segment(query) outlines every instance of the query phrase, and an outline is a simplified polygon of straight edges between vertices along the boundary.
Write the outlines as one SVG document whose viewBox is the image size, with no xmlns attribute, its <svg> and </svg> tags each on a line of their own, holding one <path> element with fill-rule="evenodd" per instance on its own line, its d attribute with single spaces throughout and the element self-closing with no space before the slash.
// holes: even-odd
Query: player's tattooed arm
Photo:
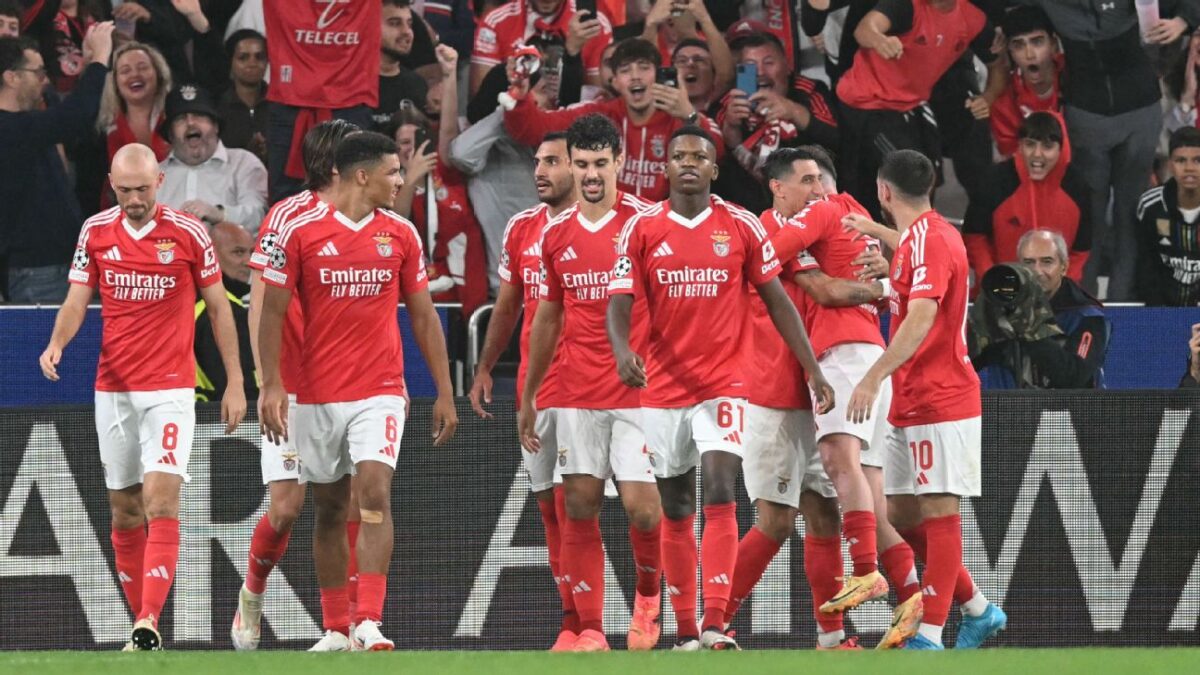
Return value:
<svg viewBox="0 0 1200 675">
<path fill-rule="evenodd" d="M 59 381 L 57 366 L 61 359 L 63 351 L 77 333 L 86 316 L 87 306 L 93 295 L 92 287 L 80 284 L 71 284 L 66 298 L 57 314 L 51 338 L 47 347 L 39 359 L 39 364 L 44 376 L 51 381 Z"/>
<path fill-rule="evenodd" d="M 626 294 L 610 294 L 606 316 L 606 328 L 618 369 L 618 375 L 623 383 L 631 387 L 644 388 L 647 383 L 644 361 L 641 356 L 633 352 L 630 346 L 630 329 L 634 296 Z"/>
<path fill-rule="evenodd" d="M 883 297 L 884 289 L 882 284 L 877 281 L 863 282 L 831 277 L 818 269 L 799 271 L 795 276 L 795 282 L 814 300 L 824 307 L 846 307 L 875 302 Z"/>
<path fill-rule="evenodd" d="M 531 328 L 527 369 L 518 420 L 518 428 L 522 445 L 527 451 L 536 452 L 540 450 L 541 445 L 535 429 L 536 413 L 536 394 L 542 383 L 551 364 L 561 332 L 563 321 L 563 303 L 543 298 L 539 300 Z"/>
<path fill-rule="evenodd" d="M 777 277 L 756 287 L 776 328 L 807 374 L 810 387 L 817 396 L 818 406 L 817 413 L 824 413 L 834 407 L 834 391 L 825 378 L 814 353 L 802 320 L 793 302 L 787 294 Z"/>
</svg>

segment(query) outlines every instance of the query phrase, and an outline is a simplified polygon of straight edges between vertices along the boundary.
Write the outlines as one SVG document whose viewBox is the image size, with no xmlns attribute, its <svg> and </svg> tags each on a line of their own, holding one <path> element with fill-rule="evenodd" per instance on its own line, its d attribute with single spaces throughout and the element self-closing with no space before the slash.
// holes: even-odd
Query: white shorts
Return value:
<svg viewBox="0 0 1200 675">
<path fill-rule="evenodd" d="M 724 451 L 742 457 L 747 400 L 740 398 L 722 397 L 681 408 L 642 408 L 642 425 L 650 454 L 649 459 L 657 477 L 668 478 L 682 475 L 698 465 L 700 454 L 711 451 Z"/>
<path fill-rule="evenodd" d="M 889 439 L 887 462 L 884 472 L 886 494 L 949 494 L 964 496 L 981 496 L 981 417 L 975 417 L 962 420 L 897 428 Z"/>
<path fill-rule="evenodd" d="M 353 466 L 365 461 L 377 461 L 395 468 L 407 414 L 407 402 L 402 396 L 382 395 L 357 401 L 320 404 L 300 404 L 296 406 L 295 422 L 291 434 L 299 456 L 301 471 L 300 482 L 332 483 L 354 472 Z"/>
<path fill-rule="evenodd" d="M 141 483 L 146 472 L 160 472 L 181 476 L 185 482 L 191 480 L 186 469 L 192 449 L 195 427 L 195 393 L 192 388 L 151 391 L 125 392 L 95 391 L 95 419 L 101 460 L 108 490 L 119 490 Z"/>
<path fill-rule="evenodd" d="M 560 475 L 586 474 L 604 480 L 613 478 L 618 482 L 656 482 L 641 426 L 641 408 L 609 409 L 557 408 L 558 471 Z"/>
<path fill-rule="evenodd" d="M 828 498 L 836 498 L 836 490 L 824 470 L 815 440 L 813 414 L 811 410 L 770 408 L 749 404 L 747 412 L 747 433 L 745 438 L 743 467 L 745 484 L 751 501 L 762 499 L 798 509 L 802 490 L 810 490 Z"/>
<path fill-rule="evenodd" d="M 860 383 L 867 372 L 884 351 L 882 347 L 867 343 L 846 343 L 832 347 L 821 355 L 819 362 L 822 371 L 834 390 L 835 406 L 827 413 L 816 416 L 817 440 L 831 434 L 842 433 L 858 437 L 862 442 L 861 464 L 869 466 L 882 467 L 885 463 L 885 446 L 892 426 L 886 421 L 892 398 L 892 387 L 890 377 L 884 379 L 869 418 L 860 424 L 846 420 L 846 410 L 855 387 Z"/>
<path fill-rule="evenodd" d="M 556 426 L 556 409 L 538 410 L 535 425 L 535 430 L 541 442 L 541 450 L 535 453 L 527 451 L 521 448 L 523 463 L 529 478 L 532 492 L 536 493 L 551 489 L 556 482 L 555 475 L 555 463 L 558 445 Z"/>
<path fill-rule="evenodd" d="M 270 441 L 266 435 L 262 435 L 260 460 L 263 483 L 267 484 L 277 481 L 299 480 L 301 471 L 298 452 L 293 433 L 289 433 L 290 439 L 281 444 L 277 444 Z M 295 394 L 288 394 L 288 418 L 287 422 L 289 430 L 294 430 L 296 422 L 296 398 Z"/>
</svg>

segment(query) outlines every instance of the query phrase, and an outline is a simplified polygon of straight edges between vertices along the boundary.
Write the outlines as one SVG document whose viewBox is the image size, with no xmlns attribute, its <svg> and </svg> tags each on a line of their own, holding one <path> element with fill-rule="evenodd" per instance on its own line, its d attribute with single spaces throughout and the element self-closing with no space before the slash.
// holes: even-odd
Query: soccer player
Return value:
<svg viewBox="0 0 1200 675">
<path fill-rule="evenodd" d="M 577 194 L 574 177 L 570 169 L 565 131 L 546 134 L 535 155 L 534 179 L 541 204 L 512 216 L 505 230 L 499 270 L 501 281 L 499 293 L 490 318 L 479 362 L 469 397 L 476 414 L 485 419 L 493 417 L 481 405 L 492 401 L 492 370 L 511 339 L 519 313 L 524 309 L 520 342 L 521 362 L 517 375 L 518 407 L 528 368 L 529 340 L 537 305 L 541 271 L 541 234 L 547 223 L 575 203 Z M 522 457 L 539 510 L 544 528 L 551 569 L 562 604 L 563 614 L 559 635 L 552 649 L 561 652 L 572 644 L 580 629 L 570 586 L 565 581 L 560 558 L 562 535 L 566 518 L 562 489 L 553 485 L 557 452 L 553 409 L 542 409 L 537 412 L 537 432 L 542 441 L 542 450 L 536 453 L 523 451 Z M 550 368 L 537 391 L 539 402 L 553 402 L 557 385 L 555 370 Z"/>
<path fill-rule="evenodd" d="M 528 366 L 518 424 L 523 444 L 530 452 L 544 453 L 536 428 L 537 408 L 551 409 L 556 419 L 557 457 L 562 477 L 566 516 L 563 526 L 562 566 L 578 613 L 580 631 L 570 651 L 607 651 L 609 647 L 603 628 L 605 555 L 598 522 L 607 479 L 614 478 L 630 523 L 630 536 L 638 575 L 634 614 L 627 634 L 629 650 L 650 650 L 656 645 L 661 631 L 657 620 L 661 603 L 660 538 L 661 504 L 641 427 L 638 390 L 620 381 L 604 329 L 609 277 L 616 259 L 615 246 L 625 222 L 651 205 L 617 189 L 617 176 L 623 160 L 617 128 L 604 116 L 592 113 L 577 120 L 568 129 L 567 141 L 571 170 L 581 200 L 545 225 L 541 240 L 542 270 L 538 307 L 531 331 Z M 547 402 L 537 390 L 552 361 L 559 372 L 557 394 Z M 633 340 L 637 348 L 645 347 L 645 305 L 640 305 Z"/>
<path fill-rule="evenodd" d="M 756 286 L 773 322 L 807 373 L 821 413 L 833 406 L 833 392 L 819 368 L 797 310 L 778 279 L 781 265 L 757 217 L 709 193 L 717 173 L 715 144 L 703 129 L 688 126 L 674 133 L 666 149 L 670 198 L 631 219 L 623 230 L 609 288 L 608 331 L 621 380 L 642 389 L 643 428 L 657 477 L 666 520 L 663 527 L 663 565 L 678 626 L 676 649 L 736 649 L 736 642 L 724 633 L 724 617 L 736 564 L 738 531 L 734 504 L 736 479 L 741 467 L 746 398 L 753 383 L 746 380 L 742 359 L 750 335 L 747 284 Z M 700 631 L 696 619 L 695 468 L 702 466 L 705 525 L 702 541 L 704 612 Z M 649 336 L 645 360 L 631 348 L 630 335 L 635 294 L 646 297 L 649 315 Z"/>
<path fill-rule="evenodd" d="M 980 495 L 980 382 L 968 358 L 964 331 L 968 288 L 968 263 L 961 235 L 930 206 L 930 194 L 936 177 L 932 163 L 917 151 L 903 150 L 888 154 L 879 171 L 876 191 L 885 217 L 895 225 L 898 235 L 892 269 L 890 344 L 857 383 L 846 409 L 846 421 L 859 425 L 871 418 L 885 378 L 892 374 L 895 388 L 888 419 L 896 428 L 887 448 L 886 487 L 889 494 L 916 494 L 917 518 L 915 550 L 926 562 L 921 583 L 924 613 L 916 634 L 905 643 L 908 649 L 942 650 L 942 632 L 957 586 L 969 585 L 973 592 L 965 604 L 959 647 L 974 647 L 1006 625 L 1006 615 L 975 590 L 963 566 L 959 499 Z M 897 642 L 896 618 L 881 644 Z M 892 517 L 894 522 L 911 516 L 911 506 Z"/>
<path fill-rule="evenodd" d="M 59 379 L 56 369 L 63 352 L 84 321 L 88 304 L 98 287 L 102 301 L 103 333 L 96 381 L 95 414 L 99 445 L 112 514 L 112 538 L 119 580 L 136 620 L 126 651 L 162 649 L 162 640 L 157 624 L 175 576 L 179 542 L 179 506 L 181 483 L 186 481 L 195 425 L 194 395 L 193 308 L 197 292 L 205 301 L 228 380 L 220 409 L 227 433 L 232 433 L 247 411 L 235 330 L 212 243 L 204 225 L 192 217 L 156 203 L 156 193 L 163 179 L 152 149 L 131 143 L 114 154 L 109 177 L 119 204 L 92 217 L 83 224 L 69 275 L 71 286 L 58 314 L 49 344 L 39 360 L 44 375 L 53 382 Z"/>
<path fill-rule="evenodd" d="M 283 323 L 292 294 L 298 294 L 305 309 L 301 372 L 293 432 L 301 466 L 301 481 L 312 483 L 315 508 L 314 551 L 326 635 L 312 651 L 391 650 L 395 645 L 379 631 L 394 538 L 389 493 L 402 432 L 408 409 L 396 308 L 402 298 L 408 309 L 413 332 L 439 392 L 432 414 L 434 446 L 441 446 L 453 436 L 457 423 L 445 345 L 438 316 L 429 296 L 421 242 L 413 224 L 383 208 L 392 203 L 402 180 L 394 142 L 381 134 L 365 132 L 345 137 L 334 154 L 338 180 L 329 199 L 283 225 L 263 277 L 266 284 L 258 343 L 264 371 L 261 405 L 264 423 L 274 438 L 289 438 L 287 391 L 281 378 L 280 355 Z M 345 531 L 352 470 L 362 524 L 356 547 L 359 564 L 358 599 L 355 615 L 351 618 L 346 584 L 348 549 Z"/>
<path fill-rule="evenodd" d="M 837 493 L 821 462 L 809 395 L 803 386 L 804 373 L 773 326 L 761 300 L 753 299 L 754 360 L 748 364 L 755 376 L 748 407 L 744 467 L 747 490 L 756 507 L 756 525 L 741 539 L 726 618 L 727 625 L 793 530 L 796 516 L 802 513 L 805 519 L 804 562 L 815 610 L 838 594 L 843 573 Z M 763 167 L 774 205 L 759 217 L 766 231 L 774 239 L 806 205 L 827 195 L 826 180 L 832 185 L 832 160 L 817 146 L 777 149 Z M 836 307 L 851 307 L 885 297 L 882 283 L 826 276 L 811 257 L 794 253 L 779 256 L 785 263 L 781 281 L 815 336 L 828 328 L 814 321 L 816 302 Z M 818 649 L 858 649 L 856 639 L 846 640 L 842 614 L 817 611 Z M 887 262 L 876 248 L 864 248 L 848 265 L 866 272 L 887 269 Z"/>
<path fill-rule="evenodd" d="M 252 536 L 245 582 L 241 589 L 230 633 L 235 649 L 252 651 L 258 647 L 261 631 L 262 598 L 268 576 L 286 551 L 292 528 L 304 505 L 305 485 L 299 482 L 300 468 L 295 442 L 275 444 L 264 432 L 261 447 L 261 472 L 270 494 L 268 510 L 259 521 Z M 256 372 L 263 373 L 257 347 L 258 330 L 264 292 L 261 274 L 267 267 L 282 225 L 292 218 L 329 199 L 335 179 L 333 168 L 334 154 L 342 138 L 360 129 L 345 120 L 330 120 L 319 124 L 306 134 L 302 148 L 308 189 L 275 204 L 264 218 L 256 247 L 251 257 L 251 284 L 249 322 Z M 281 351 L 281 376 L 291 404 L 295 405 L 295 394 L 300 380 L 303 313 L 298 297 L 293 297 L 286 312 Z M 356 563 L 354 551 L 359 525 L 357 509 L 352 506 L 347 524 L 350 553 L 348 586 L 351 604 L 356 600 Z"/>
</svg>

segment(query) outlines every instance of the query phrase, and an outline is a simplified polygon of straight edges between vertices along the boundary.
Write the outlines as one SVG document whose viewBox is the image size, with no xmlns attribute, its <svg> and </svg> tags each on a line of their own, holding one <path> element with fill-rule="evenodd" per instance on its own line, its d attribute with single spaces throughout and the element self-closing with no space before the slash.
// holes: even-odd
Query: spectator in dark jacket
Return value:
<svg viewBox="0 0 1200 675">
<path fill-rule="evenodd" d="M 254 239 L 245 229 L 234 223 L 220 222 L 212 228 L 212 242 L 221 269 L 226 298 L 230 304 L 239 340 L 239 349 L 245 397 L 252 401 L 258 398 L 258 382 L 251 347 L 247 304 L 250 291 L 250 273 L 249 260 L 254 247 Z M 199 298 L 195 306 L 195 326 L 194 353 L 196 361 L 196 399 L 203 401 L 219 401 L 228 382 L 223 362 L 216 341 L 205 301 Z"/>
<path fill-rule="evenodd" d="M 88 135 L 96 117 L 112 48 L 112 22 L 97 24 L 84 40 L 88 64 L 74 93 L 49 110 L 38 110 L 47 80 L 46 67 L 35 43 L 22 38 L 0 38 L 0 148 L 4 148 L 0 171 L 0 252 L 8 258 L 8 298 L 21 303 L 60 303 L 66 295 L 68 270 L 79 229 L 83 219 L 56 145 L 74 142 Z"/>
<path fill-rule="evenodd" d="M 226 42 L 226 50 L 230 63 L 230 78 L 227 89 L 222 93 L 217 102 L 217 110 L 222 122 L 220 134 L 221 140 L 227 147 L 247 150 L 255 154 L 265 165 L 267 161 L 266 150 L 266 134 L 269 124 L 270 103 L 266 99 L 267 85 L 264 80 L 268 65 L 266 42 L 262 34 L 250 29 L 242 29 L 233 33 Z"/>
<path fill-rule="evenodd" d="M 114 18 L 136 22 L 135 34 L 138 40 L 154 46 L 163 54 L 176 80 L 197 82 L 210 91 L 218 90 L 223 86 L 228 69 L 223 50 L 222 35 L 214 29 L 201 7 L 200 0 L 125 0 L 113 10 Z"/>
<path fill-rule="evenodd" d="M 970 262 L 977 279 L 995 264 L 1016 260 L 1018 242 L 1025 233 L 1035 229 L 1048 229 L 1061 233 L 1071 248 L 1068 277 L 1081 281 L 1091 242 L 1090 200 L 1086 185 L 1071 163 L 1072 148 L 1058 114 L 1037 112 L 1022 120 L 1018 132 L 1018 151 L 1014 157 L 994 166 L 988 179 L 984 181 L 981 198 L 971 202 L 964 221 L 963 232 Z"/>
<path fill-rule="evenodd" d="M 1200 130 L 1190 126 L 1178 129 L 1171 136 L 1169 147 L 1169 165 L 1173 176 L 1165 184 L 1151 189 L 1142 196 L 1137 210 L 1138 230 L 1138 298 L 1149 306 L 1200 306 L 1200 215 Z"/>
</svg>

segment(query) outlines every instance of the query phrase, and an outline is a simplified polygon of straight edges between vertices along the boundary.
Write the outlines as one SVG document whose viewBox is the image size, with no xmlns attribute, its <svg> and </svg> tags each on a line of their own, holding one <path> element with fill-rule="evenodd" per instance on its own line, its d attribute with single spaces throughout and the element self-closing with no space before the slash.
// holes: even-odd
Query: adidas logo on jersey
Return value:
<svg viewBox="0 0 1200 675">
<path fill-rule="evenodd" d="M 118 261 L 122 260 L 118 247 L 114 245 L 114 246 L 104 253 L 101 257 L 102 259 Z"/>
<path fill-rule="evenodd" d="M 539 241 L 532 246 L 525 250 L 523 254 L 527 256 L 538 257 L 540 258 L 542 254 L 541 249 L 541 245 Z"/>
<path fill-rule="evenodd" d="M 662 242 L 655 250 L 652 257 L 658 258 L 673 255 L 673 251 L 667 242 Z"/>
<path fill-rule="evenodd" d="M 337 249 L 331 241 L 329 241 L 323 246 L 317 255 L 320 256 L 336 256 L 340 254 Z"/>
<path fill-rule="evenodd" d="M 578 258 L 578 256 L 571 246 L 568 246 L 566 250 L 562 254 L 559 258 L 559 262 L 564 262 L 574 260 Z"/>
</svg>

